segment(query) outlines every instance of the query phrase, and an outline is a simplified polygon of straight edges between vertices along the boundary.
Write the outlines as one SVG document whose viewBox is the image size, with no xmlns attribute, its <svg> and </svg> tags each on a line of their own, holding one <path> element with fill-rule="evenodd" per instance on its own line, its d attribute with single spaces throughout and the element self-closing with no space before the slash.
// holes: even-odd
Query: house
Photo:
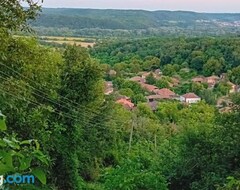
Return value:
<svg viewBox="0 0 240 190">
<path fill-rule="evenodd" d="M 113 83 L 110 81 L 106 81 L 105 83 L 105 87 L 104 94 L 107 95 L 111 95 L 109 94 L 113 93 L 114 89 L 113 87 Z"/>
<path fill-rule="evenodd" d="M 194 78 L 193 77 L 192 82 L 198 83 L 202 83 L 206 82 L 206 78 L 202 76 L 199 76 Z"/>
<path fill-rule="evenodd" d="M 156 79 L 160 79 L 161 78 L 160 75 L 154 72 L 140 72 L 139 74 L 139 76 L 140 74 L 143 79 L 147 79 L 145 78 L 147 77 L 151 74 L 153 74 L 153 77 Z"/>
<path fill-rule="evenodd" d="M 148 91 L 149 92 L 156 92 L 154 91 L 158 90 L 158 86 L 157 88 L 156 86 L 143 83 L 140 83 L 141 87 Z"/>
<path fill-rule="evenodd" d="M 114 70 L 110 70 L 108 74 L 111 76 L 116 76 L 117 72 Z"/>
<path fill-rule="evenodd" d="M 155 74 L 160 76 L 161 74 L 162 76 L 162 71 L 160 69 L 156 69 L 154 72 Z"/>
<path fill-rule="evenodd" d="M 206 83 L 208 84 L 209 88 L 213 88 L 220 80 L 220 77 L 216 76 L 211 76 L 206 78 Z"/>
<path fill-rule="evenodd" d="M 227 82 L 227 83 L 230 87 L 229 93 L 233 93 L 238 92 L 238 86 L 236 85 L 231 82 Z"/>
<path fill-rule="evenodd" d="M 128 80 L 140 83 L 144 83 L 147 81 L 145 79 L 139 76 L 136 76 L 131 78 Z"/>
<path fill-rule="evenodd" d="M 201 98 L 196 95 L 197 94 L 192 93 L 188 93 L 186 94 L 181 96 L 180 99 L 181 102 L 190 103 L 188 104 L 196 103 L 202 100 L 201 99 Z"/>
<path fill-rule="evenodd" d="M 161 96 L 163 100 L 164 99 L 173 99 L 176 95 L 174 92 L 166 88 L 162 88 L 164 89 L 156 90 L 155 92 L 156 94 Z"/>
<path fill-rule="evenodd" d="M 141 74 L 141 77 L 145 79 L 145 78 L 151 74 L 151 72 L 142 72 L 138 74 Z"/>
<path fill-rule="evenodd" d="M 172 86 L 175 87 L 179 85 L 180 81 L 177 77 L 172 77 L 171 80 Z"/>
<path fill-rule="evenodd" d="M 151 95 L 146 97 L 148 101 L 148 102 L 152 102 L 157 101 L 162 99 L 164 98 L 160 95 Z"/>
<path fill-rule="evenodd" d="M 126 109 L 131 110 L 133 109 L 135 105 L 132 103 L 130 98 L 126 97 L 123 97 L 119 99 L 115 102 L 118 104 L 120 104 L 126 108 Z"/>
<path fill-rule="evenodd" d="M 227 73 L 222 73 L 220 76 L 221 81 L 222 80 L 226 80 L 228 78 Z"/>
</svg>

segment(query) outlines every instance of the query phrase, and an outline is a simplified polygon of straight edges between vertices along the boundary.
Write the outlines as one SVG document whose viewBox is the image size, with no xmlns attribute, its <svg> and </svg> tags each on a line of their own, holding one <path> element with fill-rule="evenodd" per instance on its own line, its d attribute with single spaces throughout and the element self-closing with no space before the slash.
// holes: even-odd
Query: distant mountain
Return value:
<svg viewBox="0 0 240 190">
<path fill-rule="evenodd" d="M 170 30 L 172 33 L 181 31 L 204 32 L 214 33 L 218 34 L 219 31 L 223 33 L 237 33 L 240 29 L 240 14 L 220 13 L 199 13 L 183 11 L 155 11 L 133 10 L 114 10 L 106 9 L 108 10 L 90 9 L 77 9 L 59 8 L 61 9 L 44 8 L 42 12 L 36 21 L 31 24 L 35 27 L 42 28 L 46 30 L 50 28 L 63 29 L 74 32 L 89 29 L 93 32 L 93 29 L 104 30 L 146 30 L 150 31 L 150 35 L 156 33 L 160 30 Z"/>
</svg>

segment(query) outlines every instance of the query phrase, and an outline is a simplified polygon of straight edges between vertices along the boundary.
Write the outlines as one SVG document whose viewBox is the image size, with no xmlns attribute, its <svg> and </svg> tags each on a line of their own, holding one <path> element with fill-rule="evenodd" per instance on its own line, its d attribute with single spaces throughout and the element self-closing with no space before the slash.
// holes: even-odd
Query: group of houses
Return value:
<svg viewBox="0 0 240 190">
<path fill-rule="evenodd" d="M 153 111 L 155 111 L 157 107 L 159 101 L 164 100 L 176 100 L 186 104 L 193 104 L 198 102 L 202 99 L 194 93 L 192 92 L 186 94 L 180 95 L 177 94 L 171 90 L 167 88 L 164 88 L 160 89 L 156 86 L 149 84 L 147 84 L 147 82 L 146 78 L 151 74 L 156 80 L 160 80 L 162 76 L 161 70 L 159 69 L 158 69 L 153 72 L 140 72 L 138 75 L 131 78 L 128 80 L 138 83 L 141 87 L 147 91 L 149 95 L 147 97 L 146 95 L 147 104 L 151 107 Z M 214 88 L 216 84 L 217 84 L 222 81 L 227 81 L 227 83 L 230 87 L 230 89 L 229 93 L 239 92 L 240 90 L 239 86 L 232 83 L 226 79 L 226 75 L 222 74 L 220 77 L 216 76 L 208 76 L 210 77 L 199 76 L 192 78 L 191 82 L 197 83 L 206 84 L 210 90 L 211 89 Z M 130 110 L 134 109 L 135 107 L 134 103 L 132 103 L 130 98 L 125 96 L 121 96 L 117 99 L 116 103 L 118 103 L 122 105 L 126 108 Z M 105 94 L 107 95 L 112 94 L 114 90 L 112 82 L 106 82 L 105 85 Z M 172 87 L 178 86 L 180 82 L 178 78 L 176 78 L 172 77 L 169 86 Z"/>
<path fill-rule="evenodd" d="M 187 104 L 192 104 L 201 101 L 201 98 L 196 95 L 197 94 L 192 93 L 188 93 L 180 96 L 171 90 L 167 88 L 164 88 L 160 89 L 157 87 L 146 83 L 146 77 L 151 74 L 151 72 L 143 72 L 139 74 L 141 75 L 139 76 L 135 76 L 129 79 L 131 81 L 137 82 L 141 87 L 147 91 L 150 95 L 146 96 L 147 104 L 151 107 L 153 111 L 155 111 L 157 107 L 159 101 L 164 100 L 177 100 Z M 125 96 L 120 96 L 116 102 L 122 105 L 126 108 L 130 110 L 134 109 L 135 105 L 132 103 L 130 98 Z M 156 70 L 156 71 L 152 73 L 154 77 L 154 78 L 158 80 L 161 79 L 161 72 L 160 70 Z M 173 77 L 171 85 L 169 86 L 175 86 L 179 84 L 179 80 L 174 78 Z M 110 86 L 108 81 L 107 85 L 108 87 L 106 91 L 106 94 L 112 90 L 113 90 L 112 83 Z"/>
<path fill-rule="evenodd" d="M 228 84 L 230 88 L 229 93 L 233 93 L 238 92 L 240 91 L 240 87 L 238 85 L 234 84 L 231 82 L 226 78 L 226 74 L 223 74 L 219 77 L 214 75 L 212 76 L 207 77 L 201 76 L 196 77 L 192 79 L 192 82 L 204 84 L 204 83 L 208 85 L 208 88 L 212 89 L 216 86 L 215 85 L 222 81 L 224 81 Z"/>
</svg>

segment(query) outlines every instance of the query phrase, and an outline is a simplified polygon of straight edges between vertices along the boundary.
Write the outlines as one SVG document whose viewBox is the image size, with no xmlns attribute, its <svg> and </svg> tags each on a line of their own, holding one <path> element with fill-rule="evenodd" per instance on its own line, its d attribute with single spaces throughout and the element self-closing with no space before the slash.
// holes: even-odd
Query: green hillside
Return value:
<svg viewBox="0 0 240 190">
<path fill-rule="evenodd" d="M 33 27 L 37 27 L 37 31 L 41 34 L 48 35 L 57 34 L 56 30 L 60 30 L 62 35 L 73 35 L 78 36 L 80 35 L 101 36 L 104 29 L 105 31 L 105 36 L 149 36 L 153 36 L 165 34 L 183 34 L 202 35 L 209 34 L 213 35 L 234 33 L 233 34 L 238 33 L 240 28 L 240 14 L 220 14 L 200 13 L 180 11 L 155 11 L 133 10 L 109 10 L 87 9 L 69 9 L 64 8 L 60 9 L 44 9 L 36 21 L 32 22 Z"/>
</svg>

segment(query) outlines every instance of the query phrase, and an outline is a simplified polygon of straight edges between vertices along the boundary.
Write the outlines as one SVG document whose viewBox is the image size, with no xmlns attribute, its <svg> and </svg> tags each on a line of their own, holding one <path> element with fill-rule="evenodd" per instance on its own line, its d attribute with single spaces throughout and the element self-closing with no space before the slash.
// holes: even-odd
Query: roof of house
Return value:
<svg viewBox="0 0 240 190">
<path fill-rule="evenodd" d="M 131 109 L 134 108 L 134 105 L 130 100 L 123 98 L 120 99 L 115 102 L 119 104 L 120 104 L 127 108 L 127 109 Z"/>
<path fill-rule="evenodd" d="M 162 88 L 164 89 L 157 90 L 156 93 L 161 96 L 163 97 L 161 98 L 171 98 L 171 97 L 176 95 L 174 92 L 166 88 Z"/>
<path fill-rule="evenodd" d="M 151 95 L 146 97 L 148 100 L 153 99 L 163 99 L 163 96 L 159 95 Z"/>
<path fill-rule="evenodd" d="M 221 78 L 219 77 L 214 75 L 212 76 L 207 77 L 207 80 L 219 80 Z"/>
<path fill-rule="evenodd" d="M 200 76 L 193 78 L 192 81 L 195 82 L 204 82 L 205 81 L 205 77 L 201 76 Z"/>
<path fill-rule="evenodd" d="M 147 84 L 141 83 L 142 88 L 146 89 L 147 91 L 152 92 L 157 89 L 159 88 L 157 87 L 156 86 Z"/>
<path fill-rule="evenodd" d="M 188 93 L 181 96 L 184 97 L 186 99 L 191 99 L 189 98 L 193 99 L 191 98 L 197 98 L 197 99 L 201 98 L 194 93 Z"/>
<path fill-rule="evenodd" d="M 109 73 L 109 75 L 116 75 L 117 72 L 114 70 L 110 70 Z"/>
<path fill-rule="evenodd" d="M 136 76 L 131 78 L 128 80 L 132 81 L 145 83 L 146 80 L 143 78 L 139 76 Z"/>
<path fill-rule="evenodd" d="M 233 83 L 229 81 L 228 80 L 227 84 L 233 87 L 237 86 Z"/>
</svg>

